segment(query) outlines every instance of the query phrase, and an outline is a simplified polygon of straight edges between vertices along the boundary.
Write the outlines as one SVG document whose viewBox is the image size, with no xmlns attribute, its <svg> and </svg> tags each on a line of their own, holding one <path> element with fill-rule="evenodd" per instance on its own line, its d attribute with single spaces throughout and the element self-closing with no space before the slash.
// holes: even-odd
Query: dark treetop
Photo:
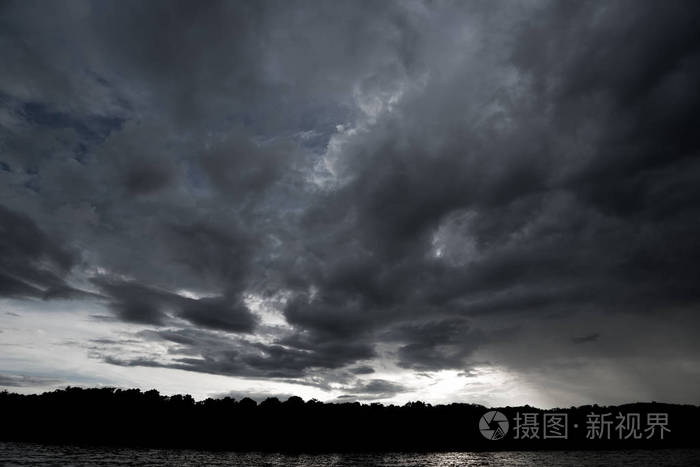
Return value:
<svg viewBox="0 0 700 467">
<path fill-rule="evenodd" d="M 411 402 L 403 406 L 353 403 L 326 403 L 293 397 L 283 402 L 271 397 L 259 404 L 247 397 L 239 401 L 231 398 L 195 400 L 189 395 L 162 396 L 155 390 L 100 388 L 85 389 L 70 387 L 38 395 L 24 395 L 0 392 L 0 409 L 3 419 L 0 429 L 0 440 L 103 445 L 269 451 L 424 451 L 568 449 L 695 447 L 698 433 L 695 422 L 699 419 L 700 406 L 651 403 L 629 404 L 615 407 L 585 406 L 562 409 L 542 410 L 527 406 L 498 408 L 510 421 L 510 428 L 502 440 L 485 439 L 479 430 L 479 420 L 489 410 L 481 405 L 457 403 L 433 406 L 422 402 Z M 568 439 L 543 439 L 541 426 L 536 439 L 516 439 L 515 419 L 526 414 L 535 414 L 541 421 L 544 414 L 568 414 Z M 669 430 L 661 441 L 658 431 L 650 440 L 641 429 L 641 439 L 617 439 L 615 416 L 640 413 L 642 430 L 649 414 L 667 414 Z M 586 438 L 588 414 L 610 414 L 610 440 Z"/>
</svg>

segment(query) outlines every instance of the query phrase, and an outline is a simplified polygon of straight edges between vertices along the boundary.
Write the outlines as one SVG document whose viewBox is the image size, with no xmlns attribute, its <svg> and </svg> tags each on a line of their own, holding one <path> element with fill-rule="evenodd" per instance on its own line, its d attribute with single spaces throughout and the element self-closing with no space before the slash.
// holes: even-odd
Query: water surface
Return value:
<svg viewBox="0 0 700 467">
<path fill-rule="evenodd" d="M 49 465 L 82 466 L 140 465 L 149 466 L 178 466 L 203 465 L 244 467 L 265 466 L 273 467 L 294 466 L 326 467 L 333 466 L 351 466 L 355 467 L 376 466 L 412 466 L 518 466 L 541 465 L 594 466 L 626 465 L 635 466 L 700 466 L 700 449 L 669 449 L 650 451 L 639 450 L 621 451 L 557 451 L 535 452 L 513 451 L 501 452 L 403 453 L 361 454 L 303 454 L 297 455 L 266 453 L 243 453 L 178 450 L 110 448 L 97 448 L 70 446 L 53 446 L 24 443 L 0 443 L 0 463 L 5 466 L 45 466 Z"/>
</svg>

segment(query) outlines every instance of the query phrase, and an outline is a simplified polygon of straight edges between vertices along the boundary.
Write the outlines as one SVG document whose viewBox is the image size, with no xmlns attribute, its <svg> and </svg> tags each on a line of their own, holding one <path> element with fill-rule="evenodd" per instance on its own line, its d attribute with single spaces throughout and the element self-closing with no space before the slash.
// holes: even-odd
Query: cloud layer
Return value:
<svg viewBox="0 0 700 467">
<path fill-rule="evenodd" d="M 699 349 L 690 335 L 698 330 L 700 259 L 700 178 L 698 118 L 700 66 L 699 11 L 695 2 L 365 2 L 74 2 L 58 5 L 39 2 L 9 2 L 0 7 L 0 50 L 5 62 L 0 89 L 0 295 L 19 300 L 43 300 L 48 311 L 57 300 L 73 300 L 107 312 L 109 319 L 135 326 L 130 336 L 82 343 L 92 357 L 114 365 L 160 367 L 231 376 L 287 381 L 336 390 L 360 399 L 387 398 L 412 389 L 403 376 L 491 366 L 554 388 L 553 402 L 597 396 L 603 402 L 624 397 L 632 380 L 639 395 L 697 402 Z M 600 371 L 609 379 L 609 392 L 595 392 L 583 381 Z M 661 369 L 688 385 L 658 385 L 648 373 Z"/>
</svg>

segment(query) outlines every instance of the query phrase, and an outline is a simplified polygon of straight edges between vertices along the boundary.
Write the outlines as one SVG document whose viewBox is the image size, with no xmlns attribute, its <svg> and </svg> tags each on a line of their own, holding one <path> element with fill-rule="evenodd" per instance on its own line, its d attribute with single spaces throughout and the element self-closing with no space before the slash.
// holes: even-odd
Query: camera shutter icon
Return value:
<svg viewBox="0 0 700 467">
<path fill-rule="evenodd" d="M 482 416 L 479 422 L 479 429 L 481 433 L 486 439 L 493 440 L 498 440 L 504 438 L 509 428 L 509 422 L 506 416 L 502 413 L 498 411 L 489 411 Z"/>
</svg>

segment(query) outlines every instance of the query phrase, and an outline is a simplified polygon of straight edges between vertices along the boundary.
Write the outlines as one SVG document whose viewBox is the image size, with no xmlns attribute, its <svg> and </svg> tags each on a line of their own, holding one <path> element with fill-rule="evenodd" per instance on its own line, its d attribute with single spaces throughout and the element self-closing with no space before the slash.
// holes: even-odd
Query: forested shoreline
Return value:
<svg viewBox="0 0 700 467">
<path fill-rule="evenodd" d="M 250 398 L 237 399 L 225 398 L 196 401 L 189 395 L 164 396 L 153 390 L 70 387 L 41 394 L 26 395 L 0 391 L 0 411 L 3 421 L 0 427 L 0 440 L 48 443 L 254 451 L 287 451 L 310 452 L 334 451 L 453 451 L 520 449 L 591 449 L 696 447 L 700 410 L 697 406 L 654 403 L 639 403 L 616 406 L 588 406 L 543 410 L 527 406 L 495 408 L 510 421 L 503 439 L 487 439 L 480 429 L 479 420 L 490 410 L 482 405 L 459 403 L 437 406 L 414 401 L 403 405 L 361 404 L 357 402 L 329 403 L 292 397 L 285 401 L 270 398 L 258 404 Z M 567 422 L 566 438 L 547 438 L 544 433 L 554 419 L 563 419 Z M 666 414 L 666 429 L 649 432 L 644 423 L 649 416 L 658 421 L 658 414 Z M 638 418 L 643 422 L 638 431 L 621 432 L 618 421 L 626 419 L 634 421 Z M 598 432 L 591 431 L 592 424 L 599 415 L 603 416 Z"/>
</svg>

